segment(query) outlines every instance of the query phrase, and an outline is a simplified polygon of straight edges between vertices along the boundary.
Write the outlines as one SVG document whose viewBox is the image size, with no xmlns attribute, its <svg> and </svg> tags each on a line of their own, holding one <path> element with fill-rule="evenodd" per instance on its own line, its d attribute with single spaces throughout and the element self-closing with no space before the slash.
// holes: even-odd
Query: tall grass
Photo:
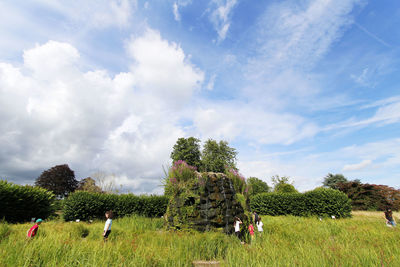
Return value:
<svg viewBox="0 0 400 267">
<path fill-rule="evenodd" d="M 257 236 L 253 243 L 242 245 L 236 237 L 214 232 L 203 233 L 193 232 L 168 232 L 163 229 L 163 220 L 159 218 L 152 219 L 135 216 L 113 220 L 112 232 L 107 242 L 103 242 L 102 236 L 104 221 L 96 221 L 92 224 L 84 223 L 53 221 L 43 223 L 39 228 L 38 235 L 32 240 L 26 240 L 26 232 L 31 224 L 0 225 L 0 232 L 8 233 L 0 237 L 0 266 L 192 266 L 193 260 L 219 260 L 222 266 L 400 266 L 400 229 L 386 227 L 381 214 L 369 213 L 355 214 L 353 218 L 337 220 L 325 219 L 320 221 L 316 218 L 305 218 L 288 216 L 276 217 L 263 216 L 264 232 L 262 236 Z"/>
</svg>

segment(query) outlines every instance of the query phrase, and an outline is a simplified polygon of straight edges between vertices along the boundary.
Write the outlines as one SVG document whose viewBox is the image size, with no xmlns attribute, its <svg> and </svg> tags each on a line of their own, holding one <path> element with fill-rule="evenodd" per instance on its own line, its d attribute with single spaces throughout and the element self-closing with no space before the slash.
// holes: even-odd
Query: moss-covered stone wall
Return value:
<svg viewBox="0 0 400 267">
<path fill-rule="evenodd" d="M 174 192 L 170 198 L 167 210 L 166 217 L 168 227 L 174 229 L 186 229 L 191 228 L 201 231 L 205 231 L 215 229 L 219 229 L 226 233 L 232 233 L 234 220 L 236 216 L 242 220 L 247 222 L 247 217 L 245 214 L 245 209 L 239 201 L 234 188 L 232 180 L 224 174 L 208 172 L 209 173 L 197 173 L 196 178 L 185 182 L 176 183 Z"/>
</svg>

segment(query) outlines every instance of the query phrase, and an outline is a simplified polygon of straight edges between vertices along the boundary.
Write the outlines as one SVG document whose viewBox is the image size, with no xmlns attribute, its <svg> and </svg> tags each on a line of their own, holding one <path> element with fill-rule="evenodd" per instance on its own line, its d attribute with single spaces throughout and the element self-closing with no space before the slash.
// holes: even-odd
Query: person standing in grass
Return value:
<svg viewBox="0 0 400 267">
<path fill-rule="evenodd" d="M 259 216 L 258 215 L 254 210 L 253 214 L 252 218 L 253 216 L 253 220 L 256 224 L 258 221 Z"/>
<path fill-rule="evenodd" d="M 234 226 L 235 235 L 240 239 L 240 224 L 242 224 L 242 222 L 239 217 L 235 217 Z"/>
<path fill-rule="evenodd" d="M 263 224 L 261 220 L 261 217 L 258 217 L 258 221 L 256 223 L 257 229 L 260 236 L 263 232 Z"/>
<path fill-rule="evenodd" d="M 248 227 L 249 235 L 250 233 L 251 242 L 255 241 L 254 240 L 254 227 L 252 221 L 251 221 Z"/>
<path fill-rule="evenodd" d="M 387 224 L 393 227 L 397 226 L 396 225 L 396 223 L 393 217 L 392 210 L 390 208 L 386 208 L 385 212 L 384 213 L 386 221 L 387 219 Z"/>
<path fill-rule="evenodd" d="M 111 210 L 110 210 L 105 213 L 105 217 L 107 218 L 104 229 L 103 236 L 103 240 L 106 241 L 108 240 L 108 237 L 111 232 L 112 220 L 113 214 Z"/>
<path fill-rule="evenodd" d="M 27 233 L 27 237 L 30 238 L 34 238 L 32 237 L 36 236 L 39 226 L 42 222 L 42 219 L 37 219 L 35 225 L 30 228 Z"/>
</svg>

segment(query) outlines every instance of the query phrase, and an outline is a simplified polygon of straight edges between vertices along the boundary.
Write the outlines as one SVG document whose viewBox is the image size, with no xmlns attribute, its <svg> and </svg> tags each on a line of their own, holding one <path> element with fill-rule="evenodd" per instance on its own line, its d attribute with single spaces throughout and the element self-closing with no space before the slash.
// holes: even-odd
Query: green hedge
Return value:
<svg viewBox="0 0 400 267">
<path fill-rule="evenodd" d="M 131 194 L 121 194 L 123 195 L 108 194 L 94 193 L 82 191 L 77 191 L 69 196 L 64 202 L 64 220 L 69 221 L 79 219 L 84 221 L 91 219 L 103 219 L 106 210 L 112 210 L 115 217 L 121 217 L 134 214 L 150 217 L 158 217 L 163 215 L 166 211 L 169 198 L 162 196 L 153 195 L 149 196 L 144 195 L 138 196 Z"/>
<path fill-rule="evenodd" d="M 53 213 L 53 209 L 52 204 L 54 200 L 54 194 L 42 188 L 30 186 L 28 185 L 24 186 L 11 183 L 4 180 L 0 180 L 0 201 L 1 205 L 0 212 L 0 219 L 4 218 L 7 222 L 24 222 L 29 221 L 33 218 L 40 218 L 45 219 Z"/>
<path fill-rule="evenodd" d="M 273 193 L 264 193 L 253 196 L 250 199 L 250 208 L 260 214 L 270 215 L 274 216 L 283 215 L 306 216 L 318 215 L 319 216 L 335 216 L 336 218 L 347 217 L 351 217 L 351 201 L 344 193 L 337 190 L 324 188 L 317 188 L 317 189 L 304 193 L 289 193 L 285 194 Z"/>
</svg>

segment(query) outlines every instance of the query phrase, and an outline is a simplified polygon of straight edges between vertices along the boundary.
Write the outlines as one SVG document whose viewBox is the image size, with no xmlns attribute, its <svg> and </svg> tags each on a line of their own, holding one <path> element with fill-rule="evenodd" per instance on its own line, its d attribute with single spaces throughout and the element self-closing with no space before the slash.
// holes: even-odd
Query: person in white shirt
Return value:
<svg viewBox="0 0 400 267">
<path fill-rule="evenodd" d="M 235 217 L 234 226 L 235 234 L 240 240 L 240 224 L 242 224 L 242 221 L 239 219 L 241 218 Z"/>
<path fill-rule="evenodd" d="M 257 229 L 260 235 L 263 233 L 263 224 L 261 220 L 261 217 L 258 217 L 258 221 L 256 223 Z"/>
<path fill-rule="evenodd" d="M 108 237 L 111 232 L 112 220 L 113 214 L 111 210 L 105 213 L 105 218 L 106 216 L 107 220 L 105 224 L 103 235 L 103 240 L 106 241 L 107 241 Z"/>
</svg>

